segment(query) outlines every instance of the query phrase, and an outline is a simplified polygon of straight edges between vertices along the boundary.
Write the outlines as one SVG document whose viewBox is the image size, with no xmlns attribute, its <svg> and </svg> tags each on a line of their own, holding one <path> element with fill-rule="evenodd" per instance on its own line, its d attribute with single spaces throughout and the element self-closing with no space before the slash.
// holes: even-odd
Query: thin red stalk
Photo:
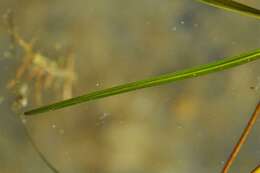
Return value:
<svg viewBox="0 0 260 173">
<path fill-rule="evenodd" d="M 247 125 L 244 130 L 240 138 L 237 143 L 233 149 L 233 150 L 225 164 L 223 168 L 221 173 L 227 173 L 229 170 L 232 164 L 236 158 L 238 154 L 241 149 L 241 148 L 246 141 L 253 127 L 256 122 L 257 119 L 260 114 L 260 102 L 259 102 L 255 109 L 255 110 L 247 124 Z"/>
</svg>

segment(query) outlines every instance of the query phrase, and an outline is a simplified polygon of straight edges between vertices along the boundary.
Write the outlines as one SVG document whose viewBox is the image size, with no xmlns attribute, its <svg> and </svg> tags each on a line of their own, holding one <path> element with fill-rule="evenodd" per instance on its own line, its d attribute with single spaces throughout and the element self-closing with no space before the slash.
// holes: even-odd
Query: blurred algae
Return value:
<svg viewBox="0 0 260 173">
<path fill-rule="evenodd" d="M 59 172 L 47 159 L 37 146 L 30 134 L 25 124 L 26 120 L 23 116 L 19 113 L 21 109 L 25 108 L 28 104 L 30 90 L 32 90 L 29 86 L 32 79 L 36 80 L 34 94 L 35 92 L 35 101 L 38 105 L 42 100 L 42 92 L 43 94 L 42 86 L 45 86 L 45 90 L 49 88 L 57 77 L 61 78 L 65 78 L 64 87 L 63 93 L 67 95 L 65 96 L 71 97 L 71 89 L 72 82 L 75 78 L 74 73 L 74 69 L 71 65 L 63 69 L 61 69 L 55 61 L 51 61 L 40 53 L 34 50 L 34 41 L 28 42 L 20 36 L 16 30 L 14 25 L 13 18 L 13 11 L 9 10 L 4 14 L 4 21 L 7 27 L 7 29 L 12 45 L 8 53 L 9 57 L 15 57 L 18 55 L 16 51 L 17 45 L 21 47 L 23 51 L 22 57 L 22 61 L 16 71 L 15 77 L 7 82 L 7 89 L 12 92 L 15 96 L 14 100 L 12 104 L 12 109 L 15 114 L 15 118 L 20 122 L 24 132 L 30 143 L 33 149 L 50 170 L 55 173 Z M 4 97 L 0 97 L 0 104 L 4 101 Z M 70 55 L 68 60 L 72 61 Z M 68 78 L 65 74 L 70 75 Z M 67 85 L 71 85 L 68 88 Z M 70 91 L 64 89 L 66 88 Z"/>
<path fill-rule="evenodd" d="M 34 102 L 38 105 L 42 104 L 43 98 L 43 92 L 47 90 L 54 90 L 55 89 L 61 91 L 62 99 L 66 99 L 71 98 L 73 93 L 72 91 L 77 77 L 74 67 L 74 63 L 75 59 L 74 54 L 71 49 L 68 49 L 66 57 L 61 57 L 64 59 L 63 62 L 59 62 L 59 58 L 55 57 L 49 57 L 46 55 L 35 49 L 35 43 L 37 39 L 34 38 L 28 41 L 21 36 L 14 24 L 12 11 L 7 11 L 4 17 L 5 22 L 7 26 L 8 33 L 12 44 L 10 52 L 14 58 L 16 55 L 16 48 L 21 48 L 22 54 L 18 56 L 21 57 L 21 63 L 17 68 L 15 73 L 15 77 L 7 82 L 7 89 L 14 92 L 17 96 L 17 100 L 14 107 L 18 109 L 26 107 L 29 97 L 29 93 L 34 93 Z M 29 83 L 34 80 L 34 83 Z"/>
</svg>

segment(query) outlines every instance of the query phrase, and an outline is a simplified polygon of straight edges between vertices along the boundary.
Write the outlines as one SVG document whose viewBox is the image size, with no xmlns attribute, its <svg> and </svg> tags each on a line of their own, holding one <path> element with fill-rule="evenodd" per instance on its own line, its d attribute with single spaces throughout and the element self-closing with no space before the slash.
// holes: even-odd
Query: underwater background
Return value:
<svg viewBox="0 0 260 173">
<path fill-rule="evenodd" d="M 0 21 L 0 173 L 48 173 L 52 172 L 40 158 L 32 146 L 24 127 L 28 130 L 30 136 L 49 162 L 61 173 L 190 173 L 220 172 L 227 158 L 260 98 L 260 60 L 228 70 L 196 78 L 152 88 L 140 90 L 87 103 L 61 110 L 23 118 L 20 122 L 21 111 L 61 100 L 64 82 L 57 79 L 47 90 L 41 89 L 42 103 L 36 104 L 34 97 L 36 92 L 34 88 L 37 75 L 30 79 L 31 72 L 38 68 L 30 64 L 26 73 L 20 78 L 20 82 L 28 87 L 25 104 L 18 110 L 13 107 L 20 98 L 19 89 L 11 90 L 7 87 L 9 81 L 14 78 L 25 57 L 23 49 L 13 43 L 4 20 L 7 11 L 12 11 L 14 26 L 22 37 L 28 41 L 35 39 L 34 50 L 46 56 L 49 62 L 65 61 L 69 49 L 74 55 L 74 72 L 76 77 L 71 89 L 74 96 L 124 83 L 159 75 L 203 64 L 259 48 L 260 44 L 260 22 L 255 19 L 213 8 L 191 0 L 95 0 L 0 0 L 0 13 L 3 17 Z M 259 119 L 249 138 L 232 167 L 231 172 L 249 172 L 260 163 L 260 121 Z M 260 8 L 260 2 L 256 0 L 239 1 Z M 10 53 L 10 49 L 15 49 L 14 53 Z"/>
</svg>

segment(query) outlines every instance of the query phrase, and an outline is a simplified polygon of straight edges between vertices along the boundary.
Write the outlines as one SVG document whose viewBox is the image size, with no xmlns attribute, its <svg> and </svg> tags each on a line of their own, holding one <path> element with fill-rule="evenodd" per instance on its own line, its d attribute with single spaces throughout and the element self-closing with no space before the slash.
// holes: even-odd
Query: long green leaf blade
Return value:
<svg viewBox="0 0 260 173">
<path fill-rule="evenodd" d="M 171 82 L 196 77 L 210 73 L 223 70 L 229 68 L 233 67 L 250 62 L 256 60 L 260 58 L 260 49 L 254 51 L 246 53 L 230 58 L 228 58 L 204 65 L 198 67 L 180 71 L 152 78 L 133 82 L 98 91 L 97 91 L 80 96 L 45 106 L 28 111 L 23 114 L 27 115 L 31 115 L 59 109 L 85 102 L 114 95 L 131 91 L 149 87 L 160 85 Z"/>
<path fill-rule="evenodd" d="M 243 4 L 232 0 L 197 0 L 203 3 L 205 3 L 209 5 L 213 6 L 227 10 L 240 13 L 249 16 L 254 17 L 260 19 L 260 10 Z"/>
</svg>

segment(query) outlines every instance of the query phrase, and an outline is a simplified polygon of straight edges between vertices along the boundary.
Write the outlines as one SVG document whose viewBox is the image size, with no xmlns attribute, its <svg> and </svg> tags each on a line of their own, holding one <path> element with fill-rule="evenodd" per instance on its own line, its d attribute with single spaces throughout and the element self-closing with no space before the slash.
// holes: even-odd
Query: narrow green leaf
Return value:
<svg viewBox="0 0 260 173">
<path fill-rule="evenodd" d="M 260 10 L 243 4 L 232 0 L 197 0 L 203 3 L 205 3 L 209 5 L 213 6 L 227 10 L 236 12 L 249 16 L 254 17 L 260 19 Z"/>
<path fill-rule="evenodd" d="M 254 51 L 242 54 L 231 58 L 227 58 L 211 63 L 194 68 L 189 68 L 189 69 L 176 72 L 148 79 L 133 82 L 98 91 L 97 91 L 80 96 L 52 104 L 31 110 L 24 113 L 26 115 L 31 115 L 45 112 L 59 109 L 63 108 L 77 104 L 93 100 L 110 96 L 131 91 L 154 86 L 160 85 L 171 82 L 196 77 L 210 73 L 223 70 L 229 68 L 233 67 L 250 62 L 256 60 L 260 58 L 260 49 Z"/>
</svg>

